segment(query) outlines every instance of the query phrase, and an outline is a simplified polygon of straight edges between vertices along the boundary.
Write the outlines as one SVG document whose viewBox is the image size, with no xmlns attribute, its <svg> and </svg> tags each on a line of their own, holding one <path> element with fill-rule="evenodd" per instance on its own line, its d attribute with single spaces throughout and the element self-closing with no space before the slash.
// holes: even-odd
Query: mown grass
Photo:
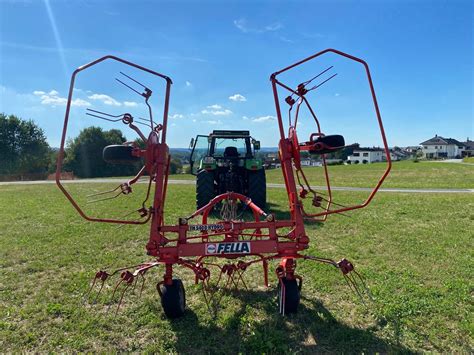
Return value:
<svg viewBox="0 0 474 355">
<path fill-rule="evenodd" d="M 464 159 L 463 157 L 463 162 L 467 163 L 471 163 L 474 164 L 474 157 L 465 157 Z"/>
<path fill-rule="evenodd" d="M 322 225 L 308 224 L 308 233 L 312 240 L 310 254 L 335 258 L 348 257 L 366 277 L 376 302 L 366 309 L 348 289 L 337 270 L 309 262 L 299 263 L 298 272 L 304 276 L 302 303 L 298 314 L 285 318 L 278 315 L 275 300 L 275 278 L 271 276 L 272 286 L 267 291 L 261 284 L 262 276 L 258 267 L 249 269 L 246 279 L 251 289 L 224 293 L 221 308 L 215 318 L 207 309 L 199 287 L 194 285 L 192 275 L 186 271 L 178 271 L 186 286 L 188 309 L 184 318 L 172 321 L 165 318 L 155 288 L 164 270 L 150 272 L 142 297 L 127 295 L 122 309 L 116 317 L 106 313 L 112 283 L 96 304 L 81 303 L 94 272 L 105 266 L 114 268 L 147 260 L 144 249 L 147 238 L 147 226 L 118 228 L 111 225 L 84 222 L 75 212 L 55 186 L 13 186 L 0 186 L 0 257 L 2 271 L 0 275 L 0 345 L 2 352 L 29 352 L 131 351 L 195 353 L 372 352 L 423 351 L 473 352 L 472 262 L 473 258 L 474 194 L 439 194 L 379 194 L 369 207 L 352 213 L 350 218 L 335 215 Z M 194 186 L 169 185 L 167 222 L 171 224 L 194 209 Z M 286 193 L 280 189 L 269 189 L 270 207 L 281 218 L 286 216 Z M 360 196 L 354 192 L 337 192 L 340 203 Z M 77 185 L 76 189 L 90 190 L 91 185 Z"/>
<path fill-rule="evenodd" d="M 392 169 L 388 177 L 384 182 L 383 187 L 392 188 L 474 188 L 474 166 L 463 164 L 421 161 L 416 162 L 410 161 L 393 162 Z M 344 165 L 328 166 L 332 186 L 365 187 L 373 187 L 382 175 L 386 167 L 386 163 L 372 163 L 374 164 Z M 325 182 L 322 167 L 305 167 L 303 170 L 312 184 L 320 186 L 324 186 Z M 266 170 L 267 182 L 272 183 L 283 183 L 281 169 Z M 184 179 L 195 180 L 194 176 L 187 174 L 178 174 L 170 176 L 170 179 Z"/>
</svg>

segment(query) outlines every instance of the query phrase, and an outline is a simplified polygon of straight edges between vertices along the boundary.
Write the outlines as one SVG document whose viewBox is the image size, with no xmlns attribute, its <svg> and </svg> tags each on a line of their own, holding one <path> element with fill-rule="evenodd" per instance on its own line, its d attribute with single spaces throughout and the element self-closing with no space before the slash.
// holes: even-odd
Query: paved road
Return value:
<svg viewBox="0 0 474 355">
<path fill-rule="evenodd" d="M 421 188 L 417 189 L 395 188 L 380 188 L 378 192 L 407 193 L 474 193 L 474 189 L 435 189 Z M 109 178 L 107 179 L 91 179 L 69 180 L 64 180 L 63 184 L 86 183 L 115 183 L 119 184 L 124 182 L 124 179 Z M 23 185 L 46 184 L 53 184 L 56 182 L 48 180 L 46 181 L 24 181 L 0 182 L 0 186 L 5 185 Z M 368 192 L 372 191 L 372 188 L 352 187 L 332 187 L 332 191 L 357 191 Z M 194 180 L 177 180 L 171 179 L 167 181 L 171 184 L 192 185 L 196 184 Z M 272 188 L 285 188 L 284 184 L 267 183 L 267 187 Z M 317 190 L 323 190 L 327 187 L 321 186 L 311 186 Z"/>
</svg>

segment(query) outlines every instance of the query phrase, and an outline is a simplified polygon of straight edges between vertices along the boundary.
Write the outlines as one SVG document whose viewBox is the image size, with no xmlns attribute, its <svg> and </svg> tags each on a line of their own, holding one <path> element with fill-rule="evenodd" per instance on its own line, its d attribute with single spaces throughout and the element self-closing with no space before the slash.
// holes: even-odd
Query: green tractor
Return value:
<svg viewBox="0 0 474 355">
<path fill-rule="evenodd" d="M 262 161 L 255 156 L 256 151 L 260 149 L 260 142 L 252 138 L 248 131 L 224 130 L 215 130 L 209 135 L 199 135 L 191 140 L 190 146 L 191 152 L 190 161 L 191 171 L 193 175 L 197 176 L 196 187 L 196 203 L 198 209 L 204 206 L 217 195 L 231 191 L 247 195 L 259 208 L 264 208 L 266 204 L 266 179 Z"/>
</svg>

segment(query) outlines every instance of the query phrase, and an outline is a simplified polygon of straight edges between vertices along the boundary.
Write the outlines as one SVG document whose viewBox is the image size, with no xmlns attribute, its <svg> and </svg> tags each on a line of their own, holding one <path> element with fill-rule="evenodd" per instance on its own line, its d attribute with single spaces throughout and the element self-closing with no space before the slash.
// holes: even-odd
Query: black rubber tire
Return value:
<svg viewBox="0 0 474 355">
<path fill-rule="evenodd" d="M 196 205 L 198 209 L 206 205 L 209 201 L 215 197 L 214 182 L 214 175 L 212 172 L 208 172 L 203 170 L 197 174 L 196 189 Z"/>
<path fill-rule="evenodd" d="M 345 140 L 343 136 L 341 135 L 330 135 L 326 136 L 318 137 L 314 142 L 314 143 L 318 143 L 319 142 L 324 144 L 330 147 L 331 148 L 339 148 L 337 149 L 324 149 L 316 151 L 309 151 L 310 154 L 324 154 L 331 153 L 337 151 L 341 149 L 345 146 Z"/>
<path fill-rule="evenodd" d="M 132 164 L 140 160 L 140 158 L 132 155 L 133 147 L 125 145 L 110 145 L 103 148 L 103 158 L 105 162 L 116 164 Z"/>
<path fill-rule="evenodd" d="M 289 280 L 284 277 L 282 280 L 285 286 L 285 308 L 283 311 L 282 298 L 282 288 L 280 282 L 278 284 L 278 301 L 279 313 L 284 315 L 294 313 L 296 313 L 300 302 L 300 290 L 296 279 Z"/>
<path fill-rule="evenodd" d="M 186 304 L 185 290 L 182 281 L 179 279 L 172 279 L 172 285 L 165 285 L 161 286 L 161 302 L 164 312 L 168 318 L 178 318 L 184 315 Z"/>
<path fill-rule="evenodd" d="M 263 210 L 266 206 L 266 178 L 265 171 L 263 168 L 257 171 L 249 171 L 248 176 L 248 195 L 254 204 L 255 204 Z"/>
</svg>

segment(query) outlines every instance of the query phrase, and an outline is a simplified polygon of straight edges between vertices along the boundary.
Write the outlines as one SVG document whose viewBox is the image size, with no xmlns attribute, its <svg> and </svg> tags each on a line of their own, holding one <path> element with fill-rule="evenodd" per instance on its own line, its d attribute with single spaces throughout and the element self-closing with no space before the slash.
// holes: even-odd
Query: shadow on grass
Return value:
<svg viewBox="0 0 474 355">
<path fill-rule="evenodd" d="M 298 313 L 283 317 L 277 311 L 275 292 L 267 291 L 227 291 L 240 305 L 236 311 L 225 315 L 225 307 L 221 309 L 220 320 L 201 320 L 192 309 L 187 309 L 185 316 L 176 320 L 170 320 L 170 324 L 176 334 L 176 350 L 180 353 L 269 353 L 300 352 L 306 353 L 325 352 L 350 353 L 371 352 L 410 352 L 405 348 L 391 343 L 378 337 L 370 330 L 353 328 L 335 319 L 332 315 L 319 301 L 304 299 L 300 305 Z"/>
</svg>

